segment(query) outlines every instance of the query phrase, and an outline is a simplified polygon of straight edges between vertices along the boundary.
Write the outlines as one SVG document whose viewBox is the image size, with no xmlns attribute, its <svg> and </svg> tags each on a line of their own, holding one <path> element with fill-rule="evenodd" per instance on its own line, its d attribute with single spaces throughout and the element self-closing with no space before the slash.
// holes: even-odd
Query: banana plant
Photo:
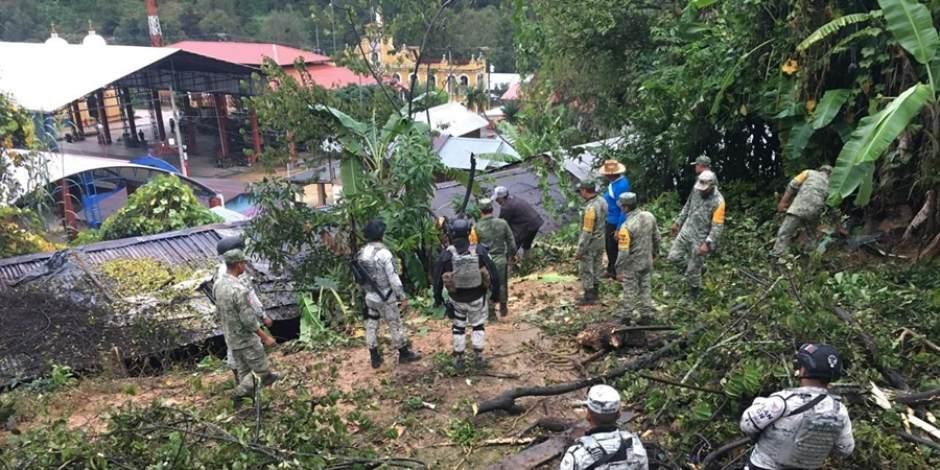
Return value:
<svg viewBox="0 0 940 470">
<path fill-rule="evenodd" d="M 905 51 L 924 67 L 927 83 L 917 83 L 897 96 L 883 109 L 862 119 L 851 134 L 840 152 L 831 176 L 828 203 L 834 206 L 838 205 L 847 197 L 855 193 L 855 205 L 860 206 L 867 205 L 872 195 L 875 164 L 884 152 L 921 112 L 925 105 L 937 106 L 936 87 L 933 70 L 936 65 L 940 40 L 931 15 L 926 6 L 914 0 L 878 0 L 887 28 Z"/>
</svg>

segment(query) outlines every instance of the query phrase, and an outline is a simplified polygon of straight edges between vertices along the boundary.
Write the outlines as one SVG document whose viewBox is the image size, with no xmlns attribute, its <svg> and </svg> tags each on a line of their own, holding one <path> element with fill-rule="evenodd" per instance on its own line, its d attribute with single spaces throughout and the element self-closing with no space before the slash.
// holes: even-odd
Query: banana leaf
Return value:
<svg viewBox="0 0 940 470">
<path fill-rule="evenodd" d="M 893 34 L 903 48 L 909 52 L 920 63 L 926 65 L 937 53 L 940 43 L 937 31 L 933 24 L 932 16 L 926 6 L 917 1 L 909 0 L 879 0 L 878 2 L 882 9 L 888 30 Z"/>
<path fill-rule="evenodd" d="M 847 89 L 832 89 L 826 91 L 815 110 L 815 118 L 813 121 L 813 129 L 819 130 L 831 123 L 851 94 L 851 91 Z"/>
<path fill-rule="evenodd" d="M 919 114 L 923 107 L 934 95 L 929 85 L 918 83 L 904 92 L 896 98 L 885 108 L 877 113 L 863 118 L 842 149 L 840 153 L 830 179 L 830 191 L 828 203 L 833 206 L 840 204 L 842 200 L 861 187 L 861 192 L 856 200 L 857 204 L 866 205 L 871 194 L 871 181 L 873 174 L 873 165 L 900 133 L 905 130 L 912 119 Z"/>
</svg>

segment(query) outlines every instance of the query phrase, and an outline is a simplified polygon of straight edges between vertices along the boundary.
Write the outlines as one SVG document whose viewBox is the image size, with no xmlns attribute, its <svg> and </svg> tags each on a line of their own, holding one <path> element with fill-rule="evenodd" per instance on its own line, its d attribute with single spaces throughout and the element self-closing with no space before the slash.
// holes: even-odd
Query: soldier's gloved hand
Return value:
<svg viewBox="0 0 940 470">
<path fill-rule="evenodd" d="M 699 246 L 697 251 L 699 256 L 703 256 L 709 253 L 710 252 L 710 248 L 708 244 L 704 242 Z"/>
<path fill-rule="evenodd" d="M 678 224 L 676 224 L 674 223 L 671 227 L 670 232 L 672 237 L 674 237 L 678 234 L 679 228 Z"/>
</svg>

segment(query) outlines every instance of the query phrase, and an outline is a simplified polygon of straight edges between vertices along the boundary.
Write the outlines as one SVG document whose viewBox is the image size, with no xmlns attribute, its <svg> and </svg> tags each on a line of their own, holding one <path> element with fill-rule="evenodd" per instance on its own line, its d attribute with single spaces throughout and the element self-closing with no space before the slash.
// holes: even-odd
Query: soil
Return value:
<svg viewBox="0 0 940 470">
<path fill-rule="evenodd" d="M 582 371 L 571 362 L 589 356 L 577 348 L 569 337 L 548 335 L 533 322 L 547 310 L 572 303 L 577 293 L 577 282 L 548 282 L 531 277 L 512 283 L 508 318 L 488 322 L 486 331 L 488 370 L 472 369 L 458 375 L 449 365 L 451 338 L 449 321 L 406 315 L 406 322 L 414 349 L 423 356 L 419 363 L 397 366 L 397 354 L 383 341 L 385 364 L 377 370 L 370 369 L 367 350 L 360 344 L 328 351 L 289 352 L 283 345 L 270 353 L 271 366 L 286 377 L 274 386 L 273 394 L 283 392 L 288 397 L 299 392 L 302 386 L 315 398 L 335 389 L 345 394 L 338 406 L 355 438 L 393 454 L 422 459 L 433 468 L 481 468 L 519 450 L 503 446 L 460 448 L 447 433 L 456 420 L 473 423 L 477 440 L 519 436 L 542 416 L 576 421 L 584 416 L 571 402 L 582 398 L 584 390 L 557 397 L 519 399 L 518 403 L 529 411 L 517 417 L 496 412 L 474 417 L 473 405 L 480 399 L 491 398 L 506 389 L 526 385 L 542 385 L 580 378 Z M 158 401 L 190 407 L 218 406 L 229 398 L 232 375 L 223 367 L 212 372 L 192 371 L 169 372 L 159 377 L 115 379 L 98 378 L 83 380 L 75 387 L 48 397 L 43 412 L 17 424 L 21 429 L 48 424 L 61 419 L 73 428 L 83 428 L 92 433 L 106 431 L 109 412 L 128 406 L 144 406 Z M 387 430 L 395 430 L 398 439 L 387 438 Z M 579 309 L 572 309 L 572 315 L 584 312 Z"/>
</svg>

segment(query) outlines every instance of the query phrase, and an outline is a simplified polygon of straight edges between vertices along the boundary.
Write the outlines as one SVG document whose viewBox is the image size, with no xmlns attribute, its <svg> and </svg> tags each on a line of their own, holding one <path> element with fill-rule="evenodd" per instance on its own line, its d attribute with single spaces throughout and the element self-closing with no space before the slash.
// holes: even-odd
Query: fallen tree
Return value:
<svg viewBox="0 0 940 470">
<path fill-rule="evenodd" d="M 606 382 L 632 371 L 646 369 L 654 366 L 658 361 L 683 345 L 691 338 L 704 329 L 706 325 L 702 324 L 690 330 L 687 334 L 672 341 L 657 350 L 639 357 L 604 374 L 572 382 L 540 387 L 522 387 L 510 389 L 491 399 L 479 402 L 474 408 L 476 415 L 498 410 L 502 410 L 512 414 L 518 414 L 524 411 L 524 408 L 516 404 L 515 399 L 533 396 L 553 396 L 567 393 L 594 385 Z"/>
</svg>

